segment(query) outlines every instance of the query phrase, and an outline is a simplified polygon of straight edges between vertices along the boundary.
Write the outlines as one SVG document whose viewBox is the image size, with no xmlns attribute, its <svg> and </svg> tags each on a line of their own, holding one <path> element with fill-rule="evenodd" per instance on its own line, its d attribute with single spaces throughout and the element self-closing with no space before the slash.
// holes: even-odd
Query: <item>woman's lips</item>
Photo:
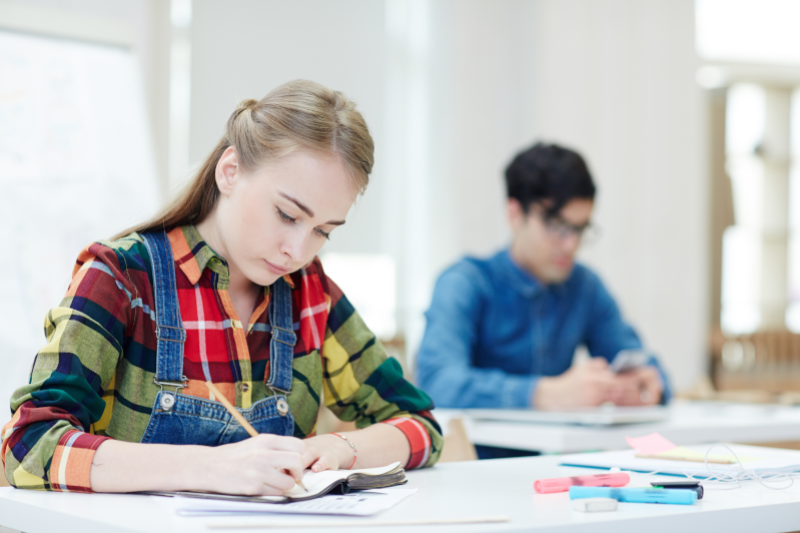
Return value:
<svg viewBox="0 0 800 533">
<path fill-rule="evenodd" d="M 268 261 L 264 260 L 267 267 L 272 273 L 282 276 L 288 274 L 290 271 L 290 269 L 278 266 Z"/>
</svg>

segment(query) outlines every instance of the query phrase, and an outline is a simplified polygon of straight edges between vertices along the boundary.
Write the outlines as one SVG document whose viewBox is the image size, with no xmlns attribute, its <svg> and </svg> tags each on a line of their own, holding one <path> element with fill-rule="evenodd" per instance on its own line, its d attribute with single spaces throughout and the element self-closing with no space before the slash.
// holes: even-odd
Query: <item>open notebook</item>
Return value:
<svg viewBox="0 0 800 533">
<path fill-rule="evenodd" d="M 223 500 L 271 503 L 286 503 L 310 500 L 332 492 L 346 494 L 352 490 L 360 490 L 384 488 L 406 483 L 405 472 L 399 461 L 386 466 L 366 469 L 326 471 L 316 473 L 308 470 L 304 473 L 303 482 L 308 492 L 296 485 L 282 496 L 249 496 L 222 494 L 207 492 L 199 492 L 179 491 L 175 492 L 155 491 L 147 491 L 142 494 L 165 496 L 177 496 Z"/>
</svg>

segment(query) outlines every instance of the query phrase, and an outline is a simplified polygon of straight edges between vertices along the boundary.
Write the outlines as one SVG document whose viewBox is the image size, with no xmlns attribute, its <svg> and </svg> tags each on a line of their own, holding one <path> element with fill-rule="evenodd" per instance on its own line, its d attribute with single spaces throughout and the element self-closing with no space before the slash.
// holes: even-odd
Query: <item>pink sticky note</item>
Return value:
<svg viewBox="0 0 800 533">
<path fill-rule="evenodd" d="M 634 438 L 626 436 L 625 438 L 628 444 L 640 453 L 650 455 L 665 452 L 678 447 L 658 433 L 651 433 L 653 434 Z"/>
</svg>

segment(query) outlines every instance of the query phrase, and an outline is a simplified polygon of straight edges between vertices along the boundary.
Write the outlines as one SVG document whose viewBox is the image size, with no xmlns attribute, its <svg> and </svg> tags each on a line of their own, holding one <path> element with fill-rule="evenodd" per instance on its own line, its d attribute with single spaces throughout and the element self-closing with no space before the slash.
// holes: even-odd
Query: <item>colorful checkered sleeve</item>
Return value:
<svg viewBox="0 0 800 533">
<path fill-rule="evenodd" d="M 53 490 L 68 492 L 92 492 L 90 474 L 93 457 L 97 447 L 109 438 L 89 434 L 74 430 L 65 432 L 59 441 L 54 453 L 50 470 L 51 474 L 51 485 Z"/>
<path fill-rule="evenodd" d="M 385 423 L 393 425 L 402 431 L 408 440 L 410 447 L 410 452 L 409 459 L 405 467 L 407 470 L 425 466 L 428 461 L 432 448 L 430 435 L 427 428 L 417 421 L 412 418 L 406 417 L 400 417 L 385 421 Z"/>
<path fill-rule="evenodd" d="M 429 411 L 434 407 L 430 397 L 405 379 L 400 365 L 395 358 L 388 358 L 384 347 L 369 329 L 347 299 L 332 281 L 326 278 L 327 292 L 331 298 L 331 307 L 323 349 L 323 388 L 327 406 L 342 420 L 355 421 L 358 429 L 377 423 L 389 421 L 401 429 L 408 438 L 412 448 L 412 455 L 408 464 L 409 468 L 431 466 L 437 461 L 441 452 L 443 441 L 440 428 Z"/>
<path fill-rule="evenodd" d="M 11 398 L 12 419 L 3 429 L 2 457 L 7 480 L 18 488 L 52 490 L 89 491 L 91 459 L 103 438 L 89 434 L 94 423 L 100 419 L 107 405 L 103 397 L 113 379 L 117 363 L 122 352 L 122 340 L 131 303 L 120 274 L 116 255 L 106 248 L 93 254 L 91 247 L 82 253 L 71 284 L 61 306 L 49 311 L 45 324 L 47 343 L 37 354 L 32 370 L 29 384 L 16 390 Z"/>
</svg>

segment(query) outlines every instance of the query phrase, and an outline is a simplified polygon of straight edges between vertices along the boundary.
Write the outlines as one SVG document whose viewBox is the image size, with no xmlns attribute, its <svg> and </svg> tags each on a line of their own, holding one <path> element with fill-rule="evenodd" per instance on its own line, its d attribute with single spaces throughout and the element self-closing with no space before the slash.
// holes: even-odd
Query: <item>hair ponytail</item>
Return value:
<svg viewBox="0 0 800 533">
<path fill-rule="evenodd" d="M 227 148 L 233 146 L 237 151 L 241 168 L 251 170 L 269 160 L 279 158 L 300 147 L 341 157 L 356 187 L 363 193 L 367 186 L 374 161 L 374 144 L 365 121 L 353 102 L 339 92 L 307 80 L 296 80 L 278 87 L 259 101 L 249 99 L 242 101 L 227 121 L 225 134 L 205 160 L 195 176 L 169 205 L 153 218 L 117 234 L 114 240 L 134 232 L 141 233 L 158 229 L 169 230 L 178 226 L 199 223 L 211 213 L 219 197 L 215 176 L 217 164 Z"/>
</svg>

